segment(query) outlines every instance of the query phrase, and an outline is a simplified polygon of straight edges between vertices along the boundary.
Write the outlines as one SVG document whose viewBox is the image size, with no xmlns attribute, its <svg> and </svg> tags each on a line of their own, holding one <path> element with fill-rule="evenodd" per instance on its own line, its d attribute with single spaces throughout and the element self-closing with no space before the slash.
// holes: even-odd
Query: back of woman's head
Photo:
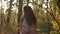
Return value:
<svg viewBox="0 0 60 34">
<path fill-rule="evenodd" d="M 33 12 L 31 7 L 29 6 L 25 6 L 24 8 L 24 12 L 25 18 L 27 22 L 29 25 L 34 24 L 36 24 L 36 18 Z"/>
</svg>

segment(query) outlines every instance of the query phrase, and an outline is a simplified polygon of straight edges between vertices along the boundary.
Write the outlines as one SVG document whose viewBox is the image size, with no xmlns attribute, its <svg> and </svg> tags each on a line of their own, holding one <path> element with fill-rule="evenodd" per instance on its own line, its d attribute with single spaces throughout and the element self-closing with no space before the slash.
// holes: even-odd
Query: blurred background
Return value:
<svg viewBox="0 0 60 34">
<path fill-rule="evenodd" d="M 25 15 L 23 13 L 24 10 L 23 9 L 24 6 L 29 5 L 32 9 L 36 17 L 37 21 L 37 29 L 36 27 L 37 34 L 48 34 L 46 33 L 53 34 L 60 34 L 60 0 L 0 0 L 0 34 L 18 34 L 18 28 L 20 20 L 21 19 L 19 19 L 21 15 Z"/>
</svg>

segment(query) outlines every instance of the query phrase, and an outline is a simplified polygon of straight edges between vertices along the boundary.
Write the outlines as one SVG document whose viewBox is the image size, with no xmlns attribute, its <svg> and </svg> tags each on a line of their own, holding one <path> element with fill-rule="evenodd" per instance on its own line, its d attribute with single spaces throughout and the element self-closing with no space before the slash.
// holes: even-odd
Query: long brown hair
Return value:
<svg viewBox="0 0 60 34">
<path fill-rule="evenodd" d="M 24 16 L 26 20 L 29 25 L 33 24 L 36 25 L 36 18 L 33 12 L 31 7 L 29 6 L 25 6 L 24 9 L 24 15 L 26 16 Z"/>
</svg>

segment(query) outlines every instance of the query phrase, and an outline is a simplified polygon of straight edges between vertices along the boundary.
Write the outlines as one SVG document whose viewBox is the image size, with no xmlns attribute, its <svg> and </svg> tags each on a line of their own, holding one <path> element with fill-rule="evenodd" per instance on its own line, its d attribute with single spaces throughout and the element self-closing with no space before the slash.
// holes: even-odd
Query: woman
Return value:
<svg viewBox="0 0 60 34">
<path fill-rule="evenodd" d="M 21 26 L 22 26 L 21 30 L 21 34 L 35 34 L 36 32 L 36 18 L 31 8 L 32 7 L 26 6 L 24 8 L 24 18 Z"/>
</svg>

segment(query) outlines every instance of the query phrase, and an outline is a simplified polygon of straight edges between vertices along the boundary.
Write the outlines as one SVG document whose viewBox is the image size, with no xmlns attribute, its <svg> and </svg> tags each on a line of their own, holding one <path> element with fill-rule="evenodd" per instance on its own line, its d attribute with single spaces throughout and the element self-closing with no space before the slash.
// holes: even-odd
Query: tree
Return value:
<svg viewBox="0 0 60 34">
<path fill-rule="evenodd" d="M 27 0 L 27 6 L 29 4 L 29 0 Z"/>
<path fill-rule="evenodd" d="M 11 11 L 12 5 L 13 0 L 10 0 L 10 4 L 8 9 L 7 10 L 8 13 L 7 16 L 6 28 L 6 31 L 8 32 L 8 31 L 10 27 L 9 28 L 10 18 L 11 14 L 12 10 Z M 7 33 L 5 33 L 7 34 L 9 33 Z"/>
<path fill-rule="evenodd" d="M 60 18 L 59 18 L 60 17 L 60 10 L 59 10 L 60 8 L 59 8 L 59 0 L 51 0 L 50 5 L 51 7 L 50 8 L 51 10 L 48 10 L 48 12 L 53 19 L 53 20 L 52 19 L 53 22 L 56 25 L 56 23 L 57 23 L 58 26 L 57 26 L 57 28 L 55 28 L 55 32 L 56 30 L 59 31 L 60 30 Z M 55 22 L 57 22 L 55 23 Z M 58 4 L 57 4 L 58 3 Z"/>
<path fill-rule="evenodd" d="M 21 25 L 20 18 L 22 14 L 22 4 L 23 0 L 19 0 L 18 12 L 18 34 L 20 34 L 20 27 Z"/>
</svg>

